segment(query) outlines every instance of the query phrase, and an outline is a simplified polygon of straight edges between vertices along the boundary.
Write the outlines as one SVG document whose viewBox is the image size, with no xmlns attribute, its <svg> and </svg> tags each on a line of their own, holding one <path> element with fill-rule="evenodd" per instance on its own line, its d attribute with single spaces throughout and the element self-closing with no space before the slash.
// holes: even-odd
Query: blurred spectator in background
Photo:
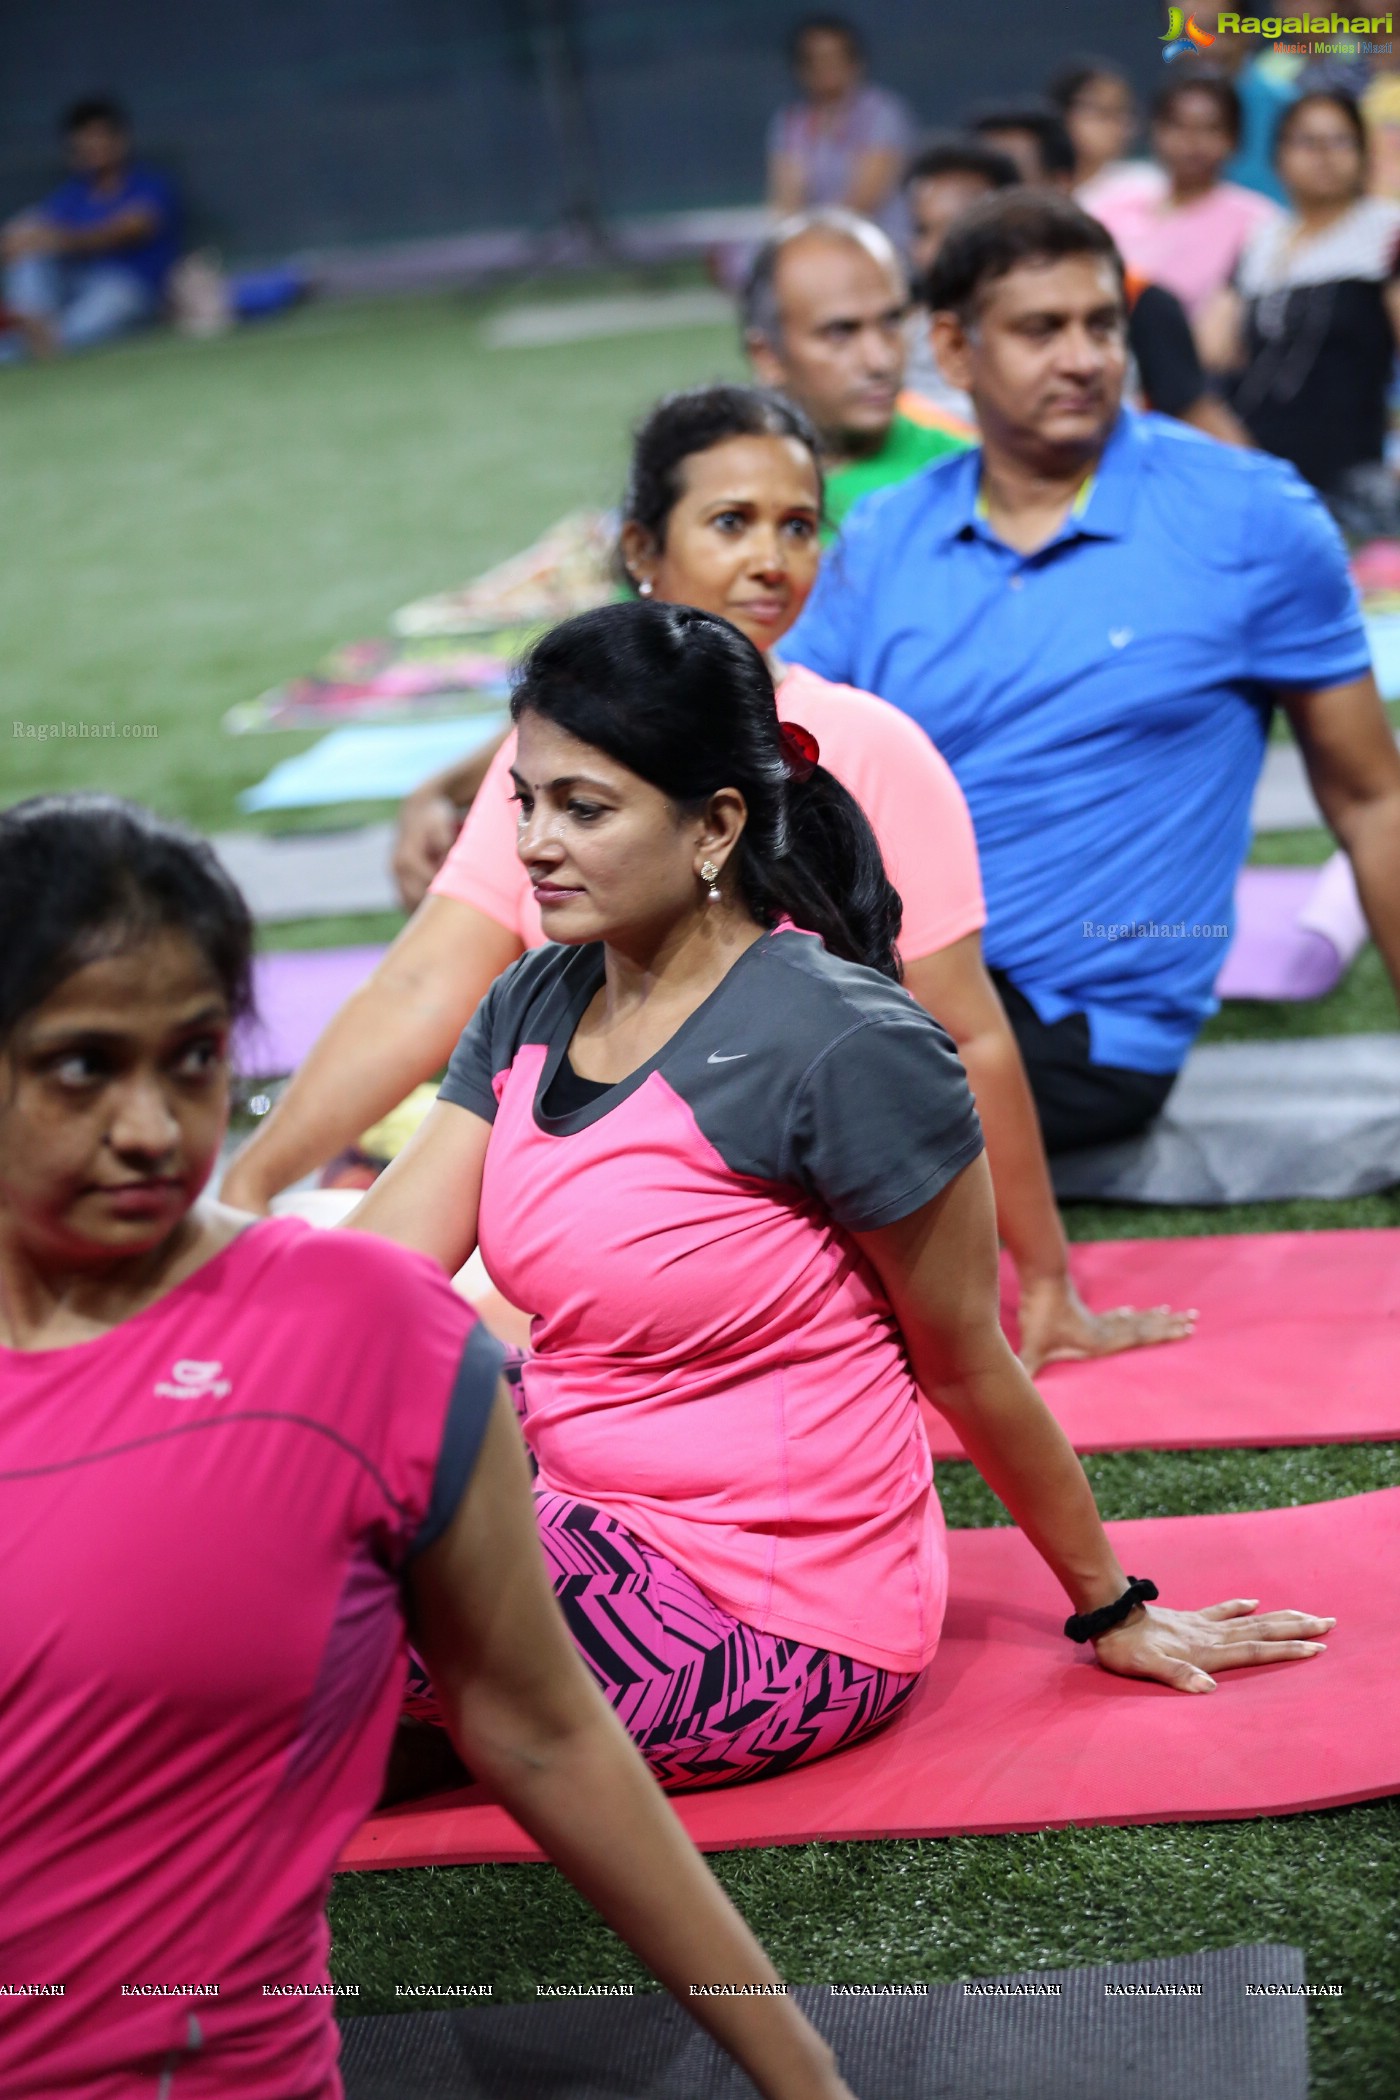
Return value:
<svg viewBox="0 0 1400 2100">
<path fill-rule="evenodd" d="M 798 24 L 790 39 L 790 62 L 803 99 L 780 110 L 771 123 L 768 142 L 769 202 L 784 216 L 818 206 L 841 206 L 876 222 L 900 245 L 906 232 L 900 195 L 900 176 L 917 132 L 911 113 L 899 97 L 866 81 L 866 46 L 855 27 L 837 16 L 813 15 Z"/>
<path fill-rule="evenodd" d="M 827 467 L 827 519 L 837 527 L 860 495 L 904 479 L 931 461 L 963 448 L 968 438 L 939 426 L 917 401 L 903 395 L 909 291 L 902 264 L 889 238 L 874 224 L 838 207 L 798 214 L 778 227 L 754 257 L 740 300 L 744 345 L 756 378 L 802 407 L 819 434 Z"/>
<path fill-rule="evenodd" d="M 1075 158 L 1066 125 L 1055 110 L 1030 105 L 986 114 L 974 121 L 982 128 L 966 145 L 985 156 L 979 168 L 964 153 L 957 191 L 951 188 L 952 177 L 922 178 L 919 171 L 930 165 L 941 166 L 956 142 L 934 147 L 913 162 L 906 182 L 912 225 L 911 252 L 916 268 L 915 290 L 921 297 L 923 276 L 932 266 L 953 217 L 943 215 L 943 206 L 960 199 L 960 209 L 1019 178 L 1028 185 L 1069 195 L 1074 180 Z M 1249 443 L 1247 433 L 1232 412 L 1211 390 L 1182 304 L 1172 292 L 1131 270 L 1126 272 L 1127 332 L 1131 360 L 1129 387 L 1151 409 L 1186 421 L 1227 443 Z M 975 423 L 971 402 L 940 373 L 933 352 L 928 311 L 918 306 L 910 318 L 909 386 L 950 414 Z"/>
<path fill-rule="evenodd" d="M 1076 180 L 1076 154 L 1061 114 L 1048 103 L 1029 101 L 1023 103 L 982 107 L 969 118 L 968 130 L 1014 162 L 1022 182 L 1037 184 L 1048 181 L 1067 190 Z"/>
<path fill-rule="evenodd" d="M 910 224 L 909 251 L 915 301 L 921 302 L 922 280 L 934 260 L 950 225 L 967 207 L 996 190 L 1012 186 L 1022 178 L 1016 162 L 984 139 L 970 133 L 936 138 L 914 157 L 905 173 L 905 195 Z M 918 302 L 911 308 L 906 325 L 907 348 L 906 381 L 909 388 L 952 418 L 974 428 L 971 399 L 945 377 L 932 353 L 927 309 Z"/>
<path fill-rule="evenodd" d="M 1203 347 L 1217 368 L 1238 374 L 1232 395 L 1236 411 L 1261 447 L 1293 462 L 1359 537 L 1398 528 L 1393 481 L 1382 464 L 1387 425 L 1387 394 L 1400 331 L 1400 203 L 1366 195 L 1366 136 L 1359 106 L 1345 90 L 1305 93 L 1280 118 L 1274 153 L 1291 210 L 1259 231 L 1245 252 L 1233 286 L 1218 295 L 1201 320 Z"/>
<path fill-rule="evenodd" d="M 72 173 L 42 204 L 11 220 L 0 237 L 4 266 L 4 303 L 35 356 L 94 346 L 158 315 L 168 278 L 179 252 L 178 211 L 174 192 L 164 177 L 132 160 L 129 121 L 118 103 L 96 95 L 73 104 L 62 123 Z"/>
<path fill-rule="evenodd" d="M 1375 196 L 1400 199 L 1400 40 L 1391 37 L 1389 51 L 1372 59 L 1372 77 L 1359 98 L 1368 140 L 1368 190 Z"/>
<path fill-rule="evenodd" d="M 1194 320 L 1212 296 L 1230 281 L 1250 237 L 1278 216 L 1278 208 L 1257 192 L 1224 180 L 1223 171 L 1241 136 L 1241 105 L 1234 85 L 1221 74 L 1184 71 L 1159 90 L 1152 109 L 1152 149 L 1162 171 L 1156 185 L 1144 186 L 1134 171 L 1104 183 L 1094 203 L 1094 214 L 1109 228 L 1127 264 L 1176 294 Z"/>
<path fill-rule="evenodd" d="M 1121 184 L 1129 170 L 1151 183 L 1155 176 L 1149 162 L 1128 160 L 1128 150 L 1138 130 L 1137 106 L 1131 85 L 1122 73 L 1106 61 L 1084 57 L 1058 73 L 1047 87 L 1046 99 L 1063 121 L 1074 155 L 1073 186 L 1076 200 L 1093 212 L 1098 191 L 1106 182 Z"/>
</svg>

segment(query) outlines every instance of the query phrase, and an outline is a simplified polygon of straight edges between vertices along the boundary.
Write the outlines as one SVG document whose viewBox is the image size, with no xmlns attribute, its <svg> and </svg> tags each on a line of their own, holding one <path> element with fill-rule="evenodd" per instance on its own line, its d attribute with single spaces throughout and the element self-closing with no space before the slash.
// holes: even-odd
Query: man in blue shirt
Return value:
<svg viewBox="0 0 1400 2100">
<path fill-rule="evenodd" d="M 177 205 L 172 188 L 162 176 L 131 161 L 128 119 L 112 100 L 93 97 L 72 105 L 63 122 L 72 174 L 43 204 L 11 221 L 0 235 L 0 253 L 4 262 L 4 302 L 35 356 L 89 347 L 152 317 L 160 308 L 168 275 L 179 253 Z"/>
<path fill-rule="evenodd" d="M 1067 199 L 1017 189 L 976 204 L 950 231 L 929 277 L 939 363 L 973 397 L 983 444 L 857 506 L 784 653 L 822 675 L 880 693 L 923 725 L 953 767 L 972 807 L 988 902 L 985 948 L 1017 1031 L 1051 1151 L 1128 1135 L 1156 1114 L 1201 1024 L 1216 1006 L 1213 986 L 1233 928 L 1233 890 L 1250 842 L 1250 807 L 1274 703 L 1287 710 L 1324 814 L 1351 858 L 1375 940 L 1400 984 L 1400 760 L 1377 695 L 1342 544 L 1325 511 L 1290 466 L 1120 407 L 1126 360 L 1121 262 L 1106 231 Z"/>
</svg>

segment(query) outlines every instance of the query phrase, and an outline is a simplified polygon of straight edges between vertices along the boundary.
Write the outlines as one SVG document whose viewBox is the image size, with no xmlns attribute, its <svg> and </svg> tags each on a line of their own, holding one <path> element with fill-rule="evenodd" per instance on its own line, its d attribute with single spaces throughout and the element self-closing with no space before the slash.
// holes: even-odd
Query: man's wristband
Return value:
<svg viewBox="0 0 1400 2100">
<path fill-rule="evenodd" d="M 1095 1640 L 1122 1623 L 1139 1603 L 1155 1600 L 1159 1594 L 1156 1584 L 1147 1579 L 1129 1577 L 1127 1589 L 1117 1600 L 1093 1612 L 1071 1616 L 1066 1621 L 1062 1631 L 1073 1642 L 1086 1643 Z"/>
</svg>

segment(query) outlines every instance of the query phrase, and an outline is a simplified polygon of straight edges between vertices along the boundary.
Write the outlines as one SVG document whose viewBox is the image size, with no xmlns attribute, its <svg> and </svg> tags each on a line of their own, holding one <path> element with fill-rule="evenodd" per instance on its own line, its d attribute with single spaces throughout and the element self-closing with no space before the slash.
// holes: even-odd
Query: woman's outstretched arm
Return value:
<svg viewBox="0 0 1400 2100">
<path fill-rule="evenodd" d="M 954 1426 L 968 1456 L 1061 1582 L 1075 1614 L 1092 1612 L 1121 1598 L 1127 1579 L 1105 1532 L 1079 1459 L 1004 1338 L 998 1317 L 997 1248 L 991 1181 L 985 1158 L 978 1158 L 926 1206 L 899 1222 L 855 1237 L 878 1272 L 899 1321 L 918 1385 Z M 1293 1611 L 1275 1611 L 1254 1618 L 1252 1601 L 1236 1599 L 1196 1612 L 1139 1603 L 1124 1622 L 1094 1644 L 1104 1667 L 1194 1692 L 1214 1690 L 1210 1671 L 1315 1655 L 1333 1620 Z"/>
<path fill-rule="evenodd" d="M 526 1463 L 510 1401 L 500 1391 L 471 1482 L 449 1531 L 414 1564 L 410 1580 L 414 1637 L 431 1671 L 444 1717 L 462 1758 L 676 1998 L 742 2065 L 767 2100 L 853 2100 L 828 2048 L 781 1989 L 773 1966 L 702 1860 L 578 1655 L 554 1599 L 538 1539 Z M 719 1985 L 737 1995 L 694 1995 Z"/>
<path fill-rule="evenodd" d="M 984 964 L 979 936 L 974 932 L 940 950 L 905 963 L 905 987 L 953 1037 L 968 1076 L 982 1124 L 994 1186 L 998 1230 L 1015 1263 L 1020 1283 L 1021 1356 L 1031 1377 L 1047 1362 L 1112 1354 L 1137 1347 L 1183 1338 L 1193 1331 L 1194 1315 L 1164 1306 L 1091 1312 L 1075 1288 L 1030 1084 L 1006 1011 Z"/>
<path fill-rule="evenodd" d="M 430 896 L 425 900 L 373 973 L 331 1020 L 263 1124 L 234 1157 L 222 1184 L 222 1199 L 237 1208 L 263 1213 L 274 1195 L 336 1155 L 445 1065 L 460 1035 L 491 983 L 522 951 L 518 936 L 485 914 L 453 898 Z"/>
</svg>

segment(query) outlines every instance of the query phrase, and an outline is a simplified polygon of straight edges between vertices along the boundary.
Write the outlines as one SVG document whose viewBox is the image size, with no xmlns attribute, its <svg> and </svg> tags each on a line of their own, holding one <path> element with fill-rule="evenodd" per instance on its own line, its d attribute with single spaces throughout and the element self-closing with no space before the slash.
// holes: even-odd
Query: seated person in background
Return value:
<svg viewBox="0 0 1400 2100">
<path fill-rule="evenodd" d="M 1085 57 L 1060 70 L 1046 88 L 1046 101 L 1060 115 L 1073 148 L 1073 190 L 1077 202 L 1092 213 L 1097 195 L 1103 186 L 1118 182 L 1132 170 L 1151 181 L 1154 173 L 1148 163 L 1128 161 L 1127 154 L 1139 127 L 1135 92 L 1126 76 L 1110 61 Z"/>
<path fill-rule="evenodd" d="M 971 401 L 963 390 L 952 386 L 933 357 L 927 310 L 918 301 L 922 283 L 949 227 L 967 207 L 999 189 L 1012 187 L 1022 180 L 1021 169 L 1008 154 L 970 133 L 939 136 L 920 149 L 905 170 L 904 188 L 910 223 L 908 250 L 914 302 L 907 317 L 905 383 L 913 392 L 971 430 L 975 428 Z"/>
<path fill-rule="evenodd" d="M 173 190 L 164 177 L 132 160 L 128 119 L 118 104 L 95 96 L 73 104 L 62 123 L 73 173 L 43 204 L 11 220 L 0 235 L 5 306 L 38 357 L 94 346 L 158 315 L 167 279 L 180 251 L 178 213 Z"/>
<path fill-rule="evenodd" d="M 975 843 L 962 794 L 925 734 L 880 700 L 780 665 L 772 654 L 802 609 L 816 576 L 822 487 L 811 427 L 783 398 L 723 384 L 667 398 L 649 415 L 636 437 L 621 538 L 624 561 L 642 595 L 722 614 L 767 655 L 778 682 L 778 708 L 815 733 L 828 766 L 866 811 L 903 902 L 904 981 L 917 1000 L 949 1030 L 966 1067 L 987 1140 L 1001 1232 L 1018 1265 L 1023 1353 L 1032 1369 L 1054 1356 L 1097 1354 L 1187 1333 L 1189 1318 L 1165 1310 L 1090 1315 L 1074 1289 L 1024 1072 L 1001 1005 L 981 963 L 979 931 L 984 916 Z M 228 1198 L 261 1209 L 276 1190 L 340 1148 L 436 1070 L 500 969 L 549 937 L 516 844 L 513 735 L 497 755 L 458 840 L 418 914 L 374 975 L 331 1025 L 225 1180 Z"/>
<path fill-rule="evenodd" d="M 1388 423 L 1387 402 L 1400 327 L 1400 203 L 1366 195 L 1366 133 L 1356 101 L 1339 89 L 1304 94 L 1280 119 L 1274 154 L 1291 206 L 1287 217 L 1263 227 L 1246 250 L 1232 286 L 1219 294 L 1200 322 L 1204 346 L 1219 370 L 1234 373 L 1233 406 L 1261 447 L 1291 462 L 1331 502 L 1354 505 L 1371 479 L 1387 493 L 1392 528 L 1395 502 L 1383 460 Z"/>
<path fill-rule="evenodd" d="M 348 1220 L 456 1271 L 478 1246 L 496 1286 L 532 1312 L 532 1350 L 520 1369 L 523 1430 L 537 1463 L 536 1515 L 564 1614 L 606 1694 L 663 1784 L 690 1787 L 757 1778 L 845 1747 L 888 1723 L 936 1652 L 946 1594 L 946 1551 L 918 1394 L 948 1413 L 969 1456 L 1063 1584 L 1076 1615 L 1133 1604 L 1078 1460 L 1001 1333 L 992 1191 L 970 1093 L 949 1039 L 898 984 L 899 906 L 868 823 L 801 727 L 779 723 L 768 666 L 734 625 L 695 608 L 642 602 L 580 613 L 536 644 L 515 687 L 517 848 L 550 939 L 496 981 L 460 1040 L 431 1115 Z M 1203 1612 L 1135 1612 L 1096 1643 L 1102 1665 L 1190 1692 L 1209 1689 L 1211 1664 L 1312 1652 L 1326 1622 L 1288 1613 L 1255 1623 L 1238 1602 Z"/>
<path fill-rule="evenodd" d="M 1227 78 L 1204 70 L 1182 70 L 1159 90 L 1152 104 L 1151 145 L 1160 170 L 1156 182 L 1146 185 L 1134 171 L 1126 171 L 1120 184 L 1105 184 L 1094 200 L 1093 213 L 1109 228 L 1127 266 L 1176 294 L 1194 323 L 1214 294 L 1230 281 L 1249 241 L 1260 228 L 1277 220 L 1279 208 L 1260 193 L 1224 179 L 1223 169 L 1241 140 L 1242 113 L 1238 92 Z"/>
<path fill-rule="evenodd" d="M 928 282 L 940 363 L 972 393 L 983 445 L 870 500 L 851 517 L 786 648 L 791 660 L 894 701 L 926 729 L 958 777 L 972 812 L 988 902 L 985 948 L 1022 1050 L 1050 1153 L 1131 1135 L 1152 1120 L 1207 1015 L 1233 922 L 1234 888 L 1249 845 L 1251 804 L 1274 702 L 1286 710 L 1321 808 L 1351 860 L 1370 927 L 1393 979 L 1400 982 L 1400 760 L 1377 694 L 1342 542 L 1322 506 L 1291 468 L 1260 453 L 1200 442 L 1171 421 L 1121 408 L 1127 359 L 1121 261 L 1105 229 L 1066 198 L 1011 190 L 972 208 L 946 237 Z"/>
<path fill-rule="evenodd" d="M 206 844 L 106 796 L 23 802 L 0 815 L 0 1588 L 0 1842 L 6 1864 L 0 1975 L 65 1981 L 57 1998 L 0 1997 L 0 2090 L 65 2095 L 195 2093 L 212 2100 L 331 2100 L 340 2093 L 324 1902 L 339 1850 L 374 1806 L 402 1699 L 408 1613 L 453 1737 L 476 1773 L 772 2100 L 853 2100 L 828 2050 L 789 1999 L 693 1996 L 696 1982 L 773 1989 L 774 1970 L 688 1840 L 582 1665 L 551 1595 L 500 1349 L 430 1265 L 383 1241 L 250 1218 L 202 1196 L 228 1123 L 231 1028 L 249 1010 L 252 928 L 246 907 Z M 1194 1614 L 1138 1614 L 1099 1645 L 1108 1666 L 1164 1670 L 1175 1652 L 1209 1663 L 1209 1628 Z M 172 1984 L 190 1948 L 217 1994 L 197 2002 L 123 1991 Z M 1120 1573 L 1103 1545 L 1076 1581 L 1076 1598 L 1103 1602 Z"/>
<path fill-rule="evenodd" d="M 899 256 L 880 229 L 846 211 L 821 209 L 786 221 L 757 251 L 741 293 L 740 310 L 745 348 L 756 379 L 793 399 L 817 429 L 827 469 L 827 520 L 837 528 L 855 500 L 875 489 L 904 479 L 921 466 L 965 447 L 970 433 L 936 427 L 936 414 L 903 393 L 909 289 Z"/>
<path fill-rule="evenodd" d="M 1125 272 L 1128 346 L 1145 406 L 1189 423 L 1226 443 L 1247 444 L 1250 438 L 1241 423 L 1210 388 L 1183 304 L 1172 291 L 1130 269 Z M 974 128 L 982 139 L 1016 160 L 1023 182 L 1069 195 L 1073 185 L 1077 159 L 1065 122 L 1055 108 L 1029 105 L 992 111 L 977 119 Z M 929 317 L 923 315 L 926 340 Z"/>
<path fill-rule="evenodd" d="M 875 221 L 896 241 L 903 241 L 904 225 L 899 192 L 900 173 L 917 131 L 910 112 L 899 97 L 866 81 L 866 50 L 858 29 L 840 17 L 821 14 L 800 22 L 790 38 L 789 55 L 803 100 L 776 113 L 768 135 L 768 200 L 775 211 L 786 216 L 812 207 L 839 206 Z"/>
</svg>

